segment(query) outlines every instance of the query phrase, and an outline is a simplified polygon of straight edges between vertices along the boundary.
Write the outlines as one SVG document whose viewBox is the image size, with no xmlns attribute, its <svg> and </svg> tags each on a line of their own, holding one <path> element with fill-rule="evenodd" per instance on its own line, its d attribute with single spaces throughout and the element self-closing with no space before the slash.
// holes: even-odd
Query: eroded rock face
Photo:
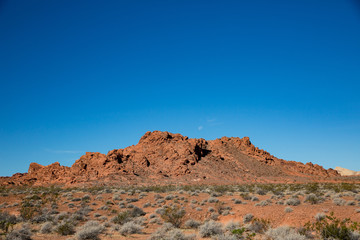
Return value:
<svg viewBox="0 0 360 240">
<path fill-rule="evenodd" d="M 190 139 L 183 135 L 166 132 L 155 131 L 146 133 L 140 140 L 138 144 L 124 149 L 117 149 L 110 151 L 106 154 L 88 152 L 79 159 L 70 167 L 61 166 L 57 162 L 47 166 L 43 166 L 36 163 L 31 163 L 28 172 L 24 174 L 16 174 L 8 178 L 0 178 L 0 184 L 5 185 L 15 185 L 32 184 L 36 185 L 51 184 L 63 184 L 68 185 L 84 183 L 127 184 L 166 184 L 170 183 L 183 184 L 195 183 L 226 184 L 232 184 L 244 182 L 273 182 L 280 181 L 284 182 L 292 180 L 304 181 L 339 176 L 338 172 L 332 169 L 326 170 L 318 165 L 310 163 L 304 164 L 297 162 L 279 159 L 253 145 L 248 137 L 240 138 L 232 138 L 224 137 L 210 141 L 202 139 Z"/>
</svg>

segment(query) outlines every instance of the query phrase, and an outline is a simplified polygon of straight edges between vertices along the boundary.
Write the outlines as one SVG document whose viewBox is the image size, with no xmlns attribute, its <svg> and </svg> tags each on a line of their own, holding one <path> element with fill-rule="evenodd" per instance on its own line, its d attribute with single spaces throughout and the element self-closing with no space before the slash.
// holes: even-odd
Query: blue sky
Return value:
<svg viewBox="0 0 360 240">
<path fill-rule="evenodd" d="M 360 3 L 351 0 L 233 1 L 177 1 L 90 1 L 0 0 L 0 107 L 0 176 L 27 171 L 29 163 L 36 162 L 46 165 L 56 161 L 69 166 L 86 151 L 106 153 L 110 150 L 135 144 L 146 131 L 160 130 L 178 133 L 194 138 L 214 139 L 224 136 L 249 136 L 254 144 L 283 159 L 317 163 L 327 168 L 339 166 L 360 171 Z"/>
</svg>

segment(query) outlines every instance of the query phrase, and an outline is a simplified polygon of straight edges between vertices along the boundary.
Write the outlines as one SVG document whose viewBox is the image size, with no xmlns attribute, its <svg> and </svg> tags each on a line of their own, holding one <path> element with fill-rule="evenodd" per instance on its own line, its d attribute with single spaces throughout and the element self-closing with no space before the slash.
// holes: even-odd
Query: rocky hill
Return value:
<svg viewBox="0 0 360 240">
<path fill-rule="evenodd" d="M 338 172 L 332 169 L 327 170 L 317 164 L 288 161 L 276 158 L 267 152 L 256 147 L 251 143 L 249 138 L 225 137 L 209 141 L 202 139 L 193 139 L 177 134 L 166 132 L 155 131 L 146 133 L 140 140 L 138 144 L 122 149 L 116 149 L 104 154 L 96 152 L 88 152 L 77 160 L 71 167 L 61 166 L 58 162 L 45 166 L 35 163 L 30 164 L 28 173 L 18 173 L 10 177 L 0 177 L 0 185 L 47 185 L 51 184 L 70 185 L 93 184 L 129 184 L 144 185 L 167 184 L 229 184 L 259 182 L 293 182 L 326 181 L 335 177 L 340 176 Z"/>
</svg>

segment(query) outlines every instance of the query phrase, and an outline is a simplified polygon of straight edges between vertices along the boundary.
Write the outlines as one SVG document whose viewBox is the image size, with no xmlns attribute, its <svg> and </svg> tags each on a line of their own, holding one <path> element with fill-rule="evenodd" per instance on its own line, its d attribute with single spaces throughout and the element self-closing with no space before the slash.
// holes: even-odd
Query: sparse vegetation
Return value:
<svg viewBox="0 0 360 240">
<path fill-rule="evenodd" d="M 348 220 L 345 225 L 338 221 L 329 219 L 326 215 L 330 209 L 343 216 L 342 209 L 347 209 L 352 219 L 360 219 L 358 212 L 360 184 L 330 184 L 320 183 L 315 185 L 287 184 L 238 185 L 212 188 L 212 186 L 160 186 L 155 188 L 131 187 L 118 188 L 114 187 L 83 188 L 63 189 L 54 194 L 45 192 L 49 191 L 45 188 L 27 188 L 7 190 L 0 193 L 4 200 L 0 205 L 0 234 L 7 239 L 11 239 L 23 233 L 19 239 L 37 239 L 39 234 L 54 236 L 59 235 L 70 235 L 71 239 L 103 239 L 103 236 L 109 236 L 123 234 L 126 238 L 135 233 L 140 233 L 151 239 L 193 239 L 194 235 L 184 234 L 191 231 L 201 237 L 200 231 L 209 238 L 216 239 L 254 239 L 256 233 L 256 238 L 275 239 L 288 239 L 280 237 L 287 233 L 290 239 L 309 239 L 312 235 L 316 239 L 325 239 L 326 233 L 334 239 L 349 236 L 356 240 L 356 232 L 360 230 L 356 222 Z M 303 207 L 296 208 L 299 204 L 317 209 L 319 214 L 307 216 L 310 221 L 304 228 L 278 228 L 280 222 L 256 218 L 251 214 L 243 215 L 243 223 L 230 222 L 223 227 L 216 228 L 217 223 L 230 218 L 231 213 L 236 219 L 247 211 L 251 211 L 256 216 L 262 216 L 259 211 L 264 211 L 265 218 L 267 209 L 277 209 L 276 214 L 282 215 L 289 212 L 285 217 L 294 220 L 301 211 L 304 217 Z M 155 229 L 161 225 L 156 234 L 148 229 Z M 163 229 L 170 224 L 172 226 L 165 233 Z M 18 218 L 6 212 L 19 215 Z M 185 229 L 176 229 L 181 226 Z M 99 222 L 92 223 L 95 219 Z M 146 208 L 145 212 L 141 207 Z M 31 231 L 28 226 L 32 227 Z"/>
</svg>

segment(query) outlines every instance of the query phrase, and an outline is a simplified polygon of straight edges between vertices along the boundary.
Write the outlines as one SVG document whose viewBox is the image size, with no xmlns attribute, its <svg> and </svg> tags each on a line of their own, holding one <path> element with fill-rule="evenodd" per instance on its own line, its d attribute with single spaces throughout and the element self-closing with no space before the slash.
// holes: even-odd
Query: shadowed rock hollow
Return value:
<svg viewBox="0 0 360 240">
<path fill-rule="evenodd" d="M 180 134 L 174 134 L 167 132 L 155 131 L 146 133 L 140 140 L 138 144 L 124 149 L 111 150 L 107 154 L 88 152 L 77 160 L 71 167 L 61 166 L 58 162 L 45 166 L 35 163 L 31 163 L 28 172 L 23 174 L 18 173 L 10 177 L 1 177 L 0 185 L 22 185 L 26 184 L 37 185 L 60 184 L 68 185 L 91 184 L 135 184 L 144 185 L 167 184 L 230 184 L 256 182 L 293 182 L 324 181 L 340 175 L 333 169 L 326 170 L 319 165 L 310 163 L 304 164 L 297 162 L 279 159 L 253 145 L 248 137 L 240 138 L 234 137 L 230 138 L 226 137 L 209 141 L 202 139 L 191 139 Z"/>
</svg>

